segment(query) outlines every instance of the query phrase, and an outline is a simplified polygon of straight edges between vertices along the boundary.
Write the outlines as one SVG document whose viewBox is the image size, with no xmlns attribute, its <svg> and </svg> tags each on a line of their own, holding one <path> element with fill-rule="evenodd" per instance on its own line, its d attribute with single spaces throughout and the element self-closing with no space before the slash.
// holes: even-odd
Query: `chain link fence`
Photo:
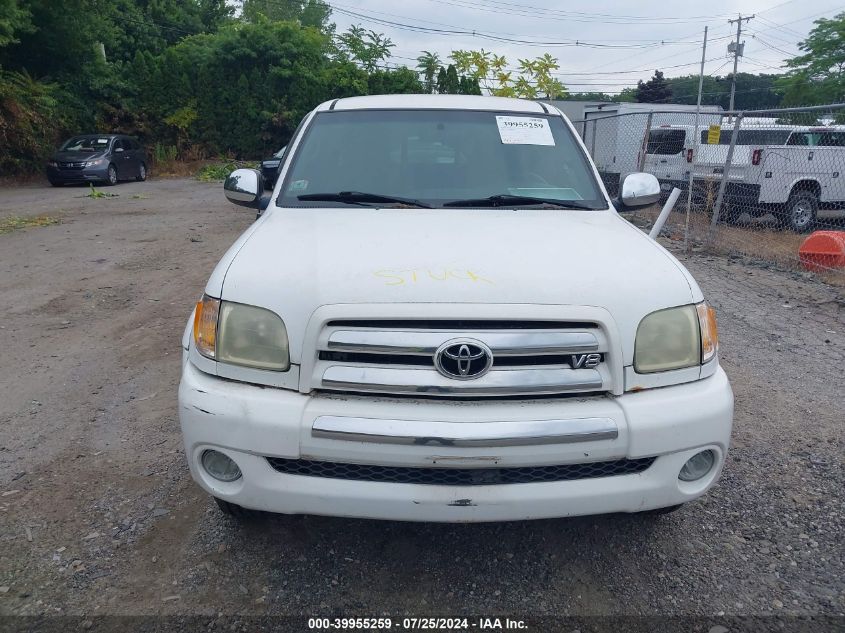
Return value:
<svg viewBox="0 0 845 633">
<path fill-rule="evenodd" d="M 662 236 L 682 243 L 685 249 L 740 256 L 797 271 L 811 272 L 845 287 L 845 103 L 825 106 L 759 111 L 723 112 L 710 109 L 698 113 L 687 111 L 658 111 L 616 114 L 589 112 L 586 119 L 573 122 L 583 139 L 611 196 L 617 196 L 625 176 L 637 172 L 648 172 L 659 178 L 664 202 L 675 187 L 682 192 L 663 229 Z M 660 205 L 631 214 L 630 219 L 639 226 L 650 227 L 660 211 Z M 811 232 L 815 236 L 801 249 Z"/>
</svg>

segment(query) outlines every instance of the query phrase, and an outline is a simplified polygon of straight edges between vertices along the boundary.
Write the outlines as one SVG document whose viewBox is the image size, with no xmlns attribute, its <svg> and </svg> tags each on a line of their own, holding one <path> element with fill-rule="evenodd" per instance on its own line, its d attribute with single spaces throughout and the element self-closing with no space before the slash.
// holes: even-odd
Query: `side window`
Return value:
<svg viewBox="0 0 845 633">
<path fill-rule="evenodd" d="M 116 138 L 113 143 L 113 151 L 116 151 L 121 148 L 125 149 L 122 139 L 118 138 Z"/>
<path fill-rule="evenodd" d="M 841 147 L 845 146 L 845 132 L 828 132 L 821 135 L 819 142 L 819 146 L 826 146 Z"/>
<path fill-rule="evenodd" d="M 651 130 L 649 134 L 646 151 L 648 154 L 667 155 L 672 155 L 681 153 L 684 149 L 686 134 L 685 130 Z"/>
<path fill-rule="evenodd" d="M 792 134 L 788 140 L 787 145 L 794 146 L 806 146 L 810 145 L 810 141 L 809 134 L 805 133 L 796 133 L 798 132 Z"/>
</svg>

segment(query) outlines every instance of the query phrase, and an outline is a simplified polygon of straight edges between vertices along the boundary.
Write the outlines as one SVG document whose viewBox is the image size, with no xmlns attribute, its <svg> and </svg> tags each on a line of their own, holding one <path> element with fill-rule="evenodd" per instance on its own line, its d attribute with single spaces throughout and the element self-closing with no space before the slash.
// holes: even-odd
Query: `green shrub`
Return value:
<svg viewBox="0 0 845 633">
<path fill-rule="evenodd" d="M 153 163 L 158 166 L 170 163 L 176 160 L 177 156 L 177 147 L 172 145 L 164 145 L 161 143 L 156 143 L 153 149 Z"/>
<path fill-rule="evenodd" d="M 56 85 L 37 81 L 25 73 L 0 71 L 0 174 L 9 175 L 40 170 L 49 156 L 65 136 L 78 131 L 73 98 Z"/>
<path fill-rule="evenodd" d="M 249 162 L 228 160 L 223 162 L 208 164 L 199 169 L 195 177 L 202 182 L 223 182 L 230 173 L 235 170 L 241 168 L 247 168 L 258 169 L 261 165 L 256 162 Z"/>
</svg>

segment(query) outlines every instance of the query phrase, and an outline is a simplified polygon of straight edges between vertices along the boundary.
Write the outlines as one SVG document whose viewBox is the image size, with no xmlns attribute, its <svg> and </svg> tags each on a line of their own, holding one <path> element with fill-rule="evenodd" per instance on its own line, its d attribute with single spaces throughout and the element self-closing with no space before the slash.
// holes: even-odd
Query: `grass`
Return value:
<svg viewBox="0 0 845 633">
<path fill-rule="evenodd" d="M 54 225 L 61 223 L 60 219 L 49 216 L 35 216 L 29 217 L 13 216 L 9 216 L 4 218 L 0 218 L 0 234 L 9 233 L 13 231 L 33 227 L 40 227 Z"/>
<path fill-rule="evenodd" d="M 195 174 L 196 179 L 205 182 L 223 182 L 230 173 L 235 170 L 241 168 L 251 168 L 255 169 L 259 168 L 259 163 L 253 162 L 226 161 L 224 162 L 216 162 L 204 165 Z"/>
<path fill-rule="evenodd" d="M 733 255 L 771 264 L 781 269 L 805 273 L 798 254 L 799 248 L 808 235 L 780 229 L 769 223 L 759 222 L 734 226 L 720 223 L 711 234 L 710 229 L 710 215 L 701 209 L 694 209 L 690 214 L 689 234 L 691 247 L 695 250 L 721 255 Z M 684 242 L 685 212 L 680 210 L 672 212 L 661 234 L 676 243 Z M 830 285 L 845 287 L 845 269 L 834 269 L 813 274 Z M 648 231 L 659 213 L 659 206 L 632 215 L 635 224 Z"/>
<path fill-rule="evenodd" d="M 90 192 L 85 196 L 95 199 L 109 198 L 118 197 L 119 194 L 108 193 L 99 190 L 94 187 L 93 183 L 90 183 Z"/>
</svg>

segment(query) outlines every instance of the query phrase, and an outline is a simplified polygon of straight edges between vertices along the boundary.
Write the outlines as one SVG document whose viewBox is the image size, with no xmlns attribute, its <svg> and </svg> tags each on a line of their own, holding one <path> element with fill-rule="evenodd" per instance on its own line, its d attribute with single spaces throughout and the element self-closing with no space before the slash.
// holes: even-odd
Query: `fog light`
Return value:
<svg viewBox="0 0 845 633">
<path fill-rule="evenodd" d="M 214 450 L 207 450 L 202 454 L 201 461 L 203 466 L 208 473 L 213 477 L 224 482 L 231 482 L 239 479 L 242 475 L 240 470 L 236 463 L 230 458 L 221 452 Z"/>
<path fill-rule="evenodd" d="M 682 468 L 679 474 L 679 478 L 683 481 L 695 481 L 702 478 L 710 472 L 715 462 L 716 457 L 714 451 L 710 450 L 706 450 L 696 454 L 687 461 Z"/>
</svg>

